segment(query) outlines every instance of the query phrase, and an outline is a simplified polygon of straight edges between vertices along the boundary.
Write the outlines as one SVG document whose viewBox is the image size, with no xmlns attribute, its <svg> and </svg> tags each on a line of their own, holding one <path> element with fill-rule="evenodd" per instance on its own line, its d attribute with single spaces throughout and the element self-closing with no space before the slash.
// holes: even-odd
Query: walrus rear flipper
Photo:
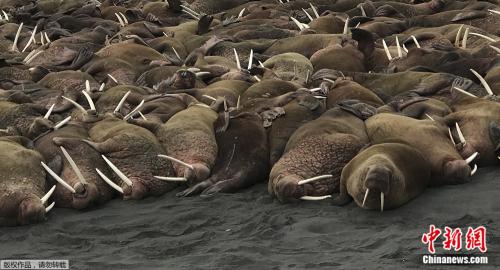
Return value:
<svg viewBox="0 0 500 270">
<path fill-rule="evenodd" d="M 337 206 L 342 206 L 346 205 L 352 201 L 353 200 L 351 196 L 350 196 L 346 193 L 339 193 L 338 196 L 334 197 L 332 201 L 332 205 Z"/>
<path fill-rule="evenodd" d="M 183 191 L 176 194 L 177 197 L 186 197 L 193 196 L 199 194 L 212 185 L 213 185 L 213 181 L 212 183 L 211 179 L 207 179 Z"/>
<path fill-rule="evenodd" d="M 338 104 L 341 109 L 345 111 L 349 112 L 361 119 L 365 120 L 376 114 L 377 114 L 377 108 L 368 104 L 362 102 L 358 100 L 346 100 L 342 101 Z"/>
<path fill-rule="evenodd" d="M 240 178 L 233 177 L 233 178 L 226 179 L 218 182 L 210 186 L 204 190 L 203 191 L 200 195 L 202 197 L 207 197 L 212 196 L 218 193 L 229 193 L 234 192 L 246 186 L 244 182 L 238 181 Z"/>
<path fill-rule="evenodd" d="M 213 17 L 213 16 L 208 15 L 204 15 L 199 19 L 197 31 L 197 35 L 202 35 L 209 32 L 209 29 L 212 22 L 214 18 Z"/>
<path fill-rule="evenodd" d="M 91 60 L 94 54 L 94 52 L 90 49 L 86 47 L 82 47 L 78 52 L 78 55 L 74 58 L 72 63 L 71 64 L 68 69 L 74 70 L 78 70 Z"/>
</svg>

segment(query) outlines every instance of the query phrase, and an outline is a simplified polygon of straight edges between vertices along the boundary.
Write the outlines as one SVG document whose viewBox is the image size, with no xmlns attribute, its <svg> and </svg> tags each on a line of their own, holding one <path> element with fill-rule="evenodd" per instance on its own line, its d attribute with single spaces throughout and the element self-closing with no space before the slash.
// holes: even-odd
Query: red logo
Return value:
<svg viewBox="0 0 500 270">
<path fill-rule="evenodd" d="M 465 238 L 465 249 L 470 250 L 479 249 L 483 253 L 487 252 L 486 239 L 486 229 L 483 225 L 474 229 L 469 226 Z M 451 250 L 452 248 L 456 251 L 462 250 L 462 238 L 463 234 L 461 229 L 457 228 L 453 229 L 447 226 L 446 226 L 443 235 L 445 239 L 442 243 L 445 250 Z M 442 233 L 441 229 L 437 228 L 433 225 L 429 225 L 429 232 L 423 234 L 421 240 L 423 244 L 427 245 L 428 252 L 434 255 L 436 251 L 435 248 L 434 243 Z"/>
</svg>

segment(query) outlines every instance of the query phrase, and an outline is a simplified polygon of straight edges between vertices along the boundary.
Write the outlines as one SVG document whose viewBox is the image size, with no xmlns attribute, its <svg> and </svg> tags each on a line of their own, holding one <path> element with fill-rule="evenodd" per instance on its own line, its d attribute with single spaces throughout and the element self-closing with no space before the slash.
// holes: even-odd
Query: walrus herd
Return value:
<svg viewBox="0 0 500 270">
<path fill-rule="evenodd" d="M 211 196 L 221 192 L 233 193 L 267 179 L 269 194 L 282 202 L 329 200 L 334 205 L 343 205 L 353 201 L 362 208 L 382 211 L 399 207 L 419 195 L 429 186 L 465 184 L 480 167 L 498 165 L 500 152 L 500 6 L 499 0 L 262 0 L 168 0 L 164 1 L 128 0 L 0 0 L 0 224 L 12 226 L 43 221 L 53 206 L 80 209 L 101 205 L 114 198 L 137 199 L 159 195 L 181 189 L 177 196 Z"/>
</svg>

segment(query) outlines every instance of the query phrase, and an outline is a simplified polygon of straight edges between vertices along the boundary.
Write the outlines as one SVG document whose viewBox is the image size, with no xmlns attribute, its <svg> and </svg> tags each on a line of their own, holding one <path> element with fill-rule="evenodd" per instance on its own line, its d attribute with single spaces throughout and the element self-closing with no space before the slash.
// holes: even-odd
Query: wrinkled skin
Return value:
<svg viewBox="0 0 500 270">
<path fill-rule="evenodd" d="M 470 179 L 471 169 L 459 153 L 451 141 L 448 135 L 448 130 L 446 126 L 437 122 L 430 120 L 418 120 L 395 114 L 381 113 L 369 118 L 366 122 L 366 126 L 368 135 L 372 144 L 379 144 L 396 140 L 404 142 L 422 153 L 428 160 L 431 167 L 431 178 L 430 185 L 436 186 L 440 185 L 465 183 Z"/>
<path fill-rule="evenodd" d="M 18 104 L 6 101 L 0 101 L 0 129 L 13 128 L 16 134 L 22 135 L 27 137 L 33 139 L 42 134 L 47 132 L 53 128 L 53 123 L 48 119 L 44 119 L 43 117 L 46 112 L 44 106 L 28 103 L 22 104 Z"/>
<path fill-rule="evenodd" d="M 306 84 L 306 78 L 312 74 L 313 74 L 313 67 L 311 63 L 308 59 L 301 55 L 296 53 L 285 53 L 283 54 L 276 55 L 270 58 L 263 63 L 264 67 L 271 69 L 280 79 L 287 81 L 295 81 L 300 84 Z"/>
<path fill-rule="evenodd" d="M 426 160 L 419 151 L 405 144 L 399 143 L 385 143 L 372 146 L 362 151 L 347 164 L 342 171 L 340 197 L 351 196 L 358 206 L 365 209 L 381 209 L 381 197 L 380 193 L 384 193 L 384 210 L 397 208 L 401 206 L 422 193 L 427 186 L 430 179 L 430 170 Z M 367 189 L 369 189 L 364 206 L 363 202 Z"/>
<path fill-rule="evenodd" d="M 325 82 L 325 86 L 328 90 L 327 101 L 327 109 L 333 108 L 337 104 L 345 100 L 355 99 L 367 104 L 377 107 L 382 106 L 384 103 L 377 95 L 370 90 L 355 82 L 349 79 L 338 78 L 333 86 L 330 82 Z"/>
<path fill-rule="evenodd" d="M 40 200 L 45 194 L 46 188 L 45 173 L 40 164 L 43 160 L 42 156 L 38 152 L 26 148 L 31 142 L 27 139 L 23 137 L 2 137 L 0 140 L 0 146 L 2 150 L 0 154 L 0 225 L 14 226 L 40 222 L 44 220 L 46 214 L 45 207 Z"/>
<path fill-rule="evenodd" d="M 269 179 L 268 190 L 271 195 L 276 197 L 282 202 L 291 202 L 299 200 L 303 196 L 319 196 L 326 195 L 339 191 L 341 170 L 368 142 L 363 120 L 352 114 L 339 108 L 333 108 L 325 113 L 319 118 L 302 126 L 293 134 L 288 143 L 283 156 L 272 168 Z M 303 185 L 297 185 L 300 180 L 327 174 L 331 174 L 333 177 L 308 183 Z"/>
<path fill-rule="evenodd" d="M 158 196 L 175 188 L 176 184 L 156 179 L 152 176 L 172 176 L 173 172 L 170 162 L 158 158 L 158 154 L 165 154 L 165 150 L 161 146 L 154 134 L 144 128 L 127 123 L 108 114 L 105 119 L 97 123 L 90 129 L 89 134 L 92 142 L 88 141 L 86 142 L 101 154 L 104 155 L 132 181 L 132 186 L 128 186 L 124 181 L 121 185 L 124 192 L 123 199 L 140 199 L 149 196 Z"/>
<path fill-rule="evenodd" d="M 53 195 L 54 200 L 58 207 L 64 207 L 78 209 L 82 209 L 104 203 L 112 198 L 114 194 L 114 190 L 109 187 L 96 173 L 95 168 L 107 173 L 108 169 L 98 152 L 85 143 L 80 140 L 85 139 L 89 139 L 86 128 L 78 124 L 70 123 L 62 128 L 52 132 L 38 139 L 35 143 L 35 148 L 44 158 L 47 162 L 47 165 L 72 187 L 78 192 L 73 194 L 61 185 L 58 184 Z M 75 162 L 83 176 L 85 183 L 81 182 L 60 149 L 60 146 L 63 146 Z M 50 184 L 56 184 L 55 180 L 51 179 Z"/>
</svg>

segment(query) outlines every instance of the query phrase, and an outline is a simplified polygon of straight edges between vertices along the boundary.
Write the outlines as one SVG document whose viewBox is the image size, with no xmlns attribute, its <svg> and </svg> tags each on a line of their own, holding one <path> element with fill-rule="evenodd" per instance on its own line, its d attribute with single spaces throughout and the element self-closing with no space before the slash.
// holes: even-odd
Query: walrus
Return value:
<svg viewBox="0 0 500 270">
<path fill-rule="evenodd" d="M 379 210 L 398 208 L 423 192 L 427 186 L 430 179 L 430 167 L 426 159 L 418 150 L 403 143 L 394 142 L 373 145 L 363 150 L 358 154 L 343 168 L 340 183 L 340 196 L 334 199 L 335 204 L 348 202 L 352 198 L 359 207 L 366 209 L 381 209 Z"/>
<path fill-rule="evenodd" d="M 15 135 L 21 135 L 33 139 L 42 134 L 49 131 L 54 128 L 53 122 L 49 119 L 50 115 L 47 115 L 47 110 L 45 106 L 31 103 L 18 104 L 10 101 L 0 101 L 0 128 L 3 129 L 9 128 L 13 129 Z"/>
<path fill-rule="evenodd" d="M 33 144 L 25 137 L 11 136 L 0 137 L 0 146 L 3 151 L 0 154 L 0 192 L 0 225 L 8 226 L 23 225 L 31 223 L 36 223 L 44 220 L 47 213 L 51 210 L 55 203 L 53 203 L 47 207 L 44 206 L 48 201 L 54 190 L 55 186 L 45 194 L 46 188 L 45 173 L 40 165 L 44 158 L 37 152 L 28 147 Z"/>
</svg>

